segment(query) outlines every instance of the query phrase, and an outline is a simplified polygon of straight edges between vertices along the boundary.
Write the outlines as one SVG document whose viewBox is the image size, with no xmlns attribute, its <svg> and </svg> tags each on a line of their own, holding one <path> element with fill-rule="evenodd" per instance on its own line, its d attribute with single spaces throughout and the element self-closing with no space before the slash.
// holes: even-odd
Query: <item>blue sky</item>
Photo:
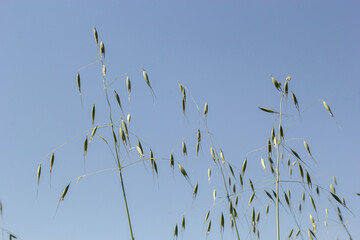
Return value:
<svg viewBox="0 0 360 240">
<path fill-rule="evenodd" d="M 111 154 L 99 136 L 89 146 L 85 170 L 83 163 L 83 143 L 85 135 L 80 136 L 55 152 L 55 162 L 50 189 L 49 182 L 49 154 L 60 145 L 91 127 L 91 106 L 96 103 L 96 125 L 108 124 L 108 111 L 102 87 L 101 65 L 95 64 L 81 70 L 83 106 L 80 101 L 76 83 L 76 74 L 82 66 L 97 61 L 97 51 L 92 31 L 93 25 L 98 29 L 99 37 L 105 44 L 108 82 L 126 72 L 132 81 L 132 90 L 129 104 L 124 76 L 109 88 L 120 93 L 125 113 L 131 113 L 130 129 L 144 140 L 145 155 L 149 145 L 157 158 L 168 158 L 171 152 L 189 173 L 192 183 L 199 182 L 199 197 L 192 202 L 192 189 L 176 168 L 173 174 L 167 161 L 158 161 L 159 181 L 154 178 L 149 165 L 140 163 L 124 170 L 124 179 L 136 239 L 171 239 L 174 226 L 180 223 L 182 215 L 186 216 L 187 228 L 181 239 L 206 239 L 204 217 L 208 209 L 213 207 L 212 190 L 217 188 L 218 198 L 212 213 L 213 229 L 207 239 L 221 238 L 219 223 L 221 211 L 227 212 L 228 204 L 220 201 L 224 194 L 219 173 L 213 168 L 213 179 L 210 187 L 207 181 L 207 168 L 212 165 L 208 139 L 204 133 L 199 158 L 195 158 L 196 130 L 206 131 L 191 99 L 190 93 L 202 109 L 206 101 L 209 106 L 207 122 L 217 150 L 222 149 L 228 161 L 239 171 L 246 156 L 248 160 L 246 180 L 250 177 L 256 183 L 266 180 L 259 161 L 261 156 L 266 157 L 266 150 L 246 154 L 266 144 L 274 120 L 273 116 L 260 111 L 258 105 L 278 110 L 279 96 L 271 81 L 271 76 L 282 82 L 291 75 L 290 88 L 297 96 L 301 110 L 312 105 L 290 129 L 287 136 L 289 146 L 297 150 L 309 163 L 314 181 L 328 189 L 334 174 L 338 181 L 337 193 L 344 197 L 353 214 L 343 210 L 349 228 L 355 239 L 359 238 L 360 198 L 354 194 L 360 192 L 359 161 L 358 151 L 359 145 L 360 96 L 359 71 L 360 57 L 359 5 L 357 1 L 161 1 L 0 1 L 1 84 L 0 93 L 2 137 L 0 141 L 0 199 L 3 204 L 4 227 L 23 239 L 130 239 L 118 173 L 110 171 L 90 176 L 71 186 L 65 200 L 56 213 L 58 201 L 65 186 L 82 174 L 115 167 Z M 264 206 L 268 200 L 259 194 L 256 198 L 256 210 L 261 210 L 262 218 L 259 228 L 262 239 L 275 239 L 274 205 L 270 206 L 270 215 L 265 219 Z M 319 239 L 346 239 L 334 212 L 330 211 L 329 232 L 319 223 Z M 187 116 L 182 115 L 179 82 L 188 88 Z M 281 210 L 283 240 L 289 234 L 291 217 L 286 210 Z M 283 125 L 288 127 L 297 113 L 289 99 Z M 319 220 L 323 219 L 325 206 L 331 208 L 327 200 L 328 194 L 323 192 L 318 206 Z M 296 209 L 303 188 L 292 185 L 284 185 L 291 190 Z M 255 239 L 248 231 L 245 217 L 239 221 L 242 239 Z M 156 96 L 154 100 L 142 77 L 142 67 L 147 71 Z M 308 206 L 300 220 L 305 230 L 311 226 L 308 215 L 313 209 Z M 248 186 L 238 194 L 244 210 L 250 195 Z M 41 162 L 43 167 L 38 196 L 36 196 L 36 169 Z M 307 158 L 301 139 L 306 139 L 317 162 Z M 329 103 L 339 125 L 326 112 L 320 99 Z M 236 239 L 227 220 L 223 239 Z M 190 151 L 187 157 L 182 156 L 181 143 L 184 138 Z M 121 113 L 113 101 L 114 119 L 119 119 Z M 135 150 L 128 162 L 138 160 L 139 156 Z M 110 137 L 105 129 L 103 137 Z M 299 176 L 295 167 L 294 178 Z"/>
</svg>

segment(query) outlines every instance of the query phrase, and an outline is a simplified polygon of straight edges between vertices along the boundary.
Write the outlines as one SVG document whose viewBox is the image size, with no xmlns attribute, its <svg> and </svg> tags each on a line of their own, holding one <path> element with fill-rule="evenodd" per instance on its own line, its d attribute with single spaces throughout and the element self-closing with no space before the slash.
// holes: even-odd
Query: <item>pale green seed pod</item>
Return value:
<svg viewBox="0 0 360 240">
<path fill-rule="evenodd" d="M 68 191 L 70 184 L 70 182 L 65 188 L 61 196 L 60 201 L 63 201 Z"/>
<path fill-rule="evenodd" d="M 95 105 L 94 103 L 92 109 L 91 114 L 92 120 L 92 124 L 94 127 L 95 115 Z"/>
<path fill-rule="evenodd" d="M 39 183 L 41 175 L 41 164 L 39 164 L 37 171 L 37 184 L 39 187 Z"/>
<path fill-rule="evenodd" d="M 97 31 L 95 27 L 93 27 L 94 37 L 96 43 L 98 46 L 98 35 Z"/>
<path fill-rule="evenodd" d="M 106 67 L 104 63 L 102 66 L 102 71 L 104 79 L 106 75 Z"/>
<path fill-rule="evenodd" d="M 79 93 L 81 96 L 81 86 L 80 75 L 78 71 L 77 76 L 77 78 L 76 79 Z"/>
<path fill-rule="evenodd" d="M 54 153 L 52 153 L 50 160 L 50 175 L 51 173 L 53 168 L 54 160 Z"/>
<path fill-rule="evenodd" d="M 88 140 L 87 135 L 84 141 L 83 151 L 84 157 L 86 156 L 88 147 Z"/>
<path fill-rule="evenodd" d="M 186 145 L 184 141 L 182 141 L 182 150 L 185 157 L 187 154 L 187 150 Z"/>
<path fill-rule="evenodd" d="M 204 109 L 203 113 L 204 111 L 204 116 L 206 116 L 208 112 L 208 103 L 205 103 Z"/>
<path fill-rule="evenodd" d="M 170 155 L 170 166 L 173 170 L 174 168 L 174 158 L 172 152 Z"/>
<path fill-rule="evenodd" d="M 100 55 L 104 57 L 105 59 L 105 47 L 103 41 L 101 41 L 100 46 Z"/>
<path fill-rule="evenodd" d="M 131 91 L 131 82 L 129 77 L 127 75 L 126 82 L 127 88 L 129 97 L 130 97 Z"/>
<path fill-rule="evenodd" d="M 92 131 L 90 138 L 90 141 L 92 141 L 96 133 L 98 126 L 95 126 Z"/>
</svg>

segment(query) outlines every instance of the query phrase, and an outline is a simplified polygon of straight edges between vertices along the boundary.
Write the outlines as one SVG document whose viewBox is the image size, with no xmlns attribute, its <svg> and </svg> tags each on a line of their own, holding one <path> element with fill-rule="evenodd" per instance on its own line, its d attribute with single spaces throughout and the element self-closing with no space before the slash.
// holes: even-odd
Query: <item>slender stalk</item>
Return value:
<svg viewBox="0 0 360 240">
<path fill-rule="evenodd" d="M 131 236 L 131 240 L 133 240 L 135 239 L 133 234 L 131 221 L 130 218 L 129 208 L 128 207 L 126 195 L 123 178 L 122 175 L 120 158 L 119 157 L 119 152 L 118 147 L 114 138 L 114 145 L 116 156 L 116 162 L 118 166 L 119 170 L 119 175 L 121 183 L 123 196 L 126 210 L 127 214 L 128 221 L 130 234 Z M 109 117 L 111 124 L 111 128 L 114 135 L 114 126 L 112 116 L 111 106 L 110 101 L 108 95 L 105 79 L 105 74 L 103 74 L 103 85 L 105 94 L 109 109 Z M 104 61 L 101 57 L 101 62 L 103 66 L 105 65 Z"/>
<path fill-rule="evenodd" d="M 280 240 L 280 226 L 279 207 L 279 192 L 280 174 L 279 170 L 280 156 L 279 149 L 281 141 L 280 131 L 279 131 L 278 135 L 278 136 L 277 140 L 275 137 L 277 153 L 277 159 L 276 178 L 276 214 L 277 232 L 277 240 Z M 279 121 L 279 129 L 280 130 L 280 129 L 282 121 L 282 103 L 283 97 L 282 95 L 280 102 Z"/>
<path fill-rule="evenodd" d="M 131 222 L 130 217 L 127 201 L 124 185 L 122 175 L 121 169 L 119 174 L 121 182 L 121 183 L 123 195 L 126 208 L 127 215 L 129 227 L 130 232 L 131 236 L 131 239 L 133 240 L 135 239 L 133 234 Z"/>
</svg>

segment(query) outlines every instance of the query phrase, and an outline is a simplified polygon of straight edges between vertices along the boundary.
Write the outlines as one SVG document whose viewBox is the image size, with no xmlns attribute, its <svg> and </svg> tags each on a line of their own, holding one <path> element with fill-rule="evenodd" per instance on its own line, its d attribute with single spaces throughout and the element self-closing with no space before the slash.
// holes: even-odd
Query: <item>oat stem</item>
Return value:
<svg viewBox="0 0 360 240">
<path fill-rule="evenodd" d="M 280 240 L 280 226 L 279 207 L 279 192 L 280 174 L 279 169 L 280 155 L 279 150 L 281 139 L 280 133 L 278 133 L 278 139 L 275 138 L 275 141 L 277 141 L 276 145 L 277 153 L 277 160 L 276 179 L 276 214 L 277 232 L 277 240 Z M 280 100 L 279 122 L 279 130 L 282 122 L 282 105 L 283 95 Z"/>
</svg>

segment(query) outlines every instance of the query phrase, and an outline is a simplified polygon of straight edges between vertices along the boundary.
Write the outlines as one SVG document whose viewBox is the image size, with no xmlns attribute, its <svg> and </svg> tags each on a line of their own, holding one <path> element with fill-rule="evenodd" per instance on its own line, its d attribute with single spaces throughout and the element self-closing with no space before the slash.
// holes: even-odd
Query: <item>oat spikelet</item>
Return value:
<svg viewBox="0 0 360 240">
<path fill-rule="evenodd" d="M 187 173 L 183 167 L 178 163 L 178 166 L 182 174 L 186 179 L 187 180 L 189 181 L 190 180 Z"/>
<path fill-rule="evenodd" d="M 265 173 L 266 167 L 265 162 L 263 158 L 261 156 L 261 164 L 264 170 Z"/>
<path fill-rule="evenodd" d="M 95 105 L 94 103 L 92 109 L 91 114 L 92 120 L 92 124 L 94 127 L 95 115 Z"/>
<path fill-rule="evenodd" d="M 105 47 L 103 41 L 101 41 L 100 46 L 100 55 L 104 57 L 105 59 Z"/>
<path fill-rule="evenodd" d="M 50 160 L 50 175 L 52 172 L 54 161 L 54 153 L 52 153 Z"/>
<path fill-rule="evenodd" d="M 98 35 L 97 30 L 94 26 L 93 28 L 94 38 L 97 45 L 98 45 Z"/>
<path fill-rule="evenodd" d="M 281 91 L 281 83 L 277 81 L 274 77 L 271 77 L 272 81 L 274 85 L 278 91 Z"/>
<path fill-rule="evenodd" d="M 244 175 L 244 174 L 246 170 L 247 164 L 247 160 L 245 157 L 245 159 L 242 166 L 241 174 Z"/>
<path fill-rule="evenodd" d="M 306 141 L 304 139 L 304 145 L 307 151 L 309 156 L 312 156 L 311 153 L 310 149 Z"/>
<path fill-rule="evenodd" d="M 80 75 L 78 71 L 77 75 L 77 79 L 76 77 L 78 89 L 80 95 L 81 97 L 81 84 Z"/>
<path fill-rule="evenodd" d="M 254 198 L 255 194 L 255 192 L 253 192 L 250 198 L 248 204 L 248 208 L 250 206 Z"/>
<path fill-rule="evenodd" d="M 69 189 L 70 185 L 70 182 L 65 188 L 59 200 L 58 204 L 57 209 L 59 208 L 61 202 L 65 200 L 64 199 Z"/>
<path fill-rule="evenodd" d="M 98 126 L 95 126 L 92 131 L 90 138 L 90 141 L 92 141 L 96 133 Z"/>
<path fill-rule="evenodd" d="M 123 114 L 124 114 L 120 99 L 120 98 L 117 92 L 114 90 L 115 96 L 118 104 Z"/>
<path fill-rule="evenodd" d="M 39 185 L 41 174 L 41 164 L 39 164 L 37 171 L 37 195 L 38 193 Z"/>
<path fill-rule="evenodd" d="M 172 152 L 170 155 L 170 168 L 173 169 L 174 169 L 174 158 Z"/>
<path fill-rule="evenodd" d="M 196 183 L 196 184 L 193 191 L 193 198 L 195 199 L 197 195 L 198 189 L 198 183 Z"/>
<path fill-rule="evenodd" d="M 151 85 L 149 80 L 148 75 L 144 69 L 142 69 L 143 73 L 143 76 L 146 83 L 150 89 L 151 91 L 152 96 L 155 97 L 156 97 Z"/>
<path fill-rule="evenodd" d="M 324 106 L 331 116 L 334 118 L 334 116 L 328 104 L 323 100 L 322 101 Z"/>
<path fill-rule="evenodd" d="M 208 103 L 205 103 L 204 109 L 203 114 L 204 112 L 204 116 L 207 116 L 208 110 Z"/>
<path fill-rule="evenodd" d="M 131 88 L 131 82 L 129 77 L 127 75 L 126 82 L 128 93 L 128 99 L 130 102 Z"/>
<path fill-rule="evenodd" d="M 274 111 L 274 110 L 262 107 L 257 107 L 261 110 L 269 113 L 274 113 L 278 114 L 280 112 Z"/>
<path fill-rule="evenodd" d="M 187 150 L 186 145 L 184 141 L 182 141 L 182 149 L 184 156 L 187 156 Z"/>
</svg>

